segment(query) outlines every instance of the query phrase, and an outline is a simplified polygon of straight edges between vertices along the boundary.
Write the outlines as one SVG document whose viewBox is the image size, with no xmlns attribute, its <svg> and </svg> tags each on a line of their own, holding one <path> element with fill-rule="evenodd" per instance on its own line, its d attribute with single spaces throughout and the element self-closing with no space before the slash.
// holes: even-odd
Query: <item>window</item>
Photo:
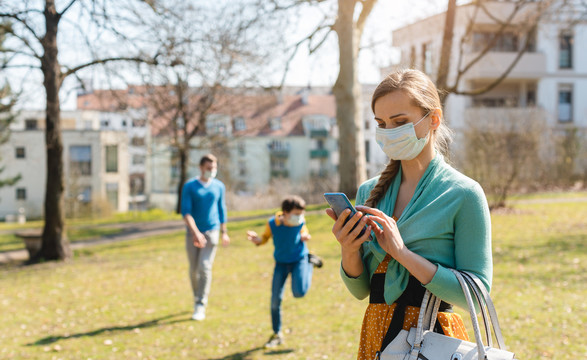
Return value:
<svg viewBox="0 0 587 360">
<path fill-rule="evenodd" d="M 289 150 L 289 143 L 283 142 L 279 140 L 273 140 L 268 144 L 268 148 L 271 150 L 276 151 Z"/>
<path fill-rule="evenodd" d="M 22 159 L 26 158 L 26 152 L 24 147 L 17 147 L 15 150 L 15 157 L 18 159 Z"/>
<path fill-rule="evenodd" d="M 246 125 L 245 120 L 243 117 L 236 117 L 234 120 L 234 127 L 236 131 L 242 131 L 246 129 Z"/>
<path fill-rule="evenodd" d="M 25 122 L 25 130 L 34 130 L 38 129 L 38 120 L 36 119 L 26 119 Z"/>
<path fill-rule="evenodd" d="M 369 140 L 365 140 L 365 150 L 366 162 L 369 163 L 370 161 L 370 142 Z"/>
<path fill-rule="evenodd" d="M 146 123 L 146 120 L 144 119 L 133 119 L 132 122 L 132 126 L 135 127 L 145 127 Z"/>
<path fill-rule="evenodd" d="M 244 142 L 243 141 L 239 141 L 237 145 L 238 152 L 240 156 L 244 156 L 246 153 L 246 147 Z"/>
<path fill-rule="evenodd" d="M 70 147 L 69 154 L 70 152 L 70 172 L 74 174 L 81 175 L 91 175 L 91 146 L 79 146 L 75 145 Z"/>
<path fill-rule="evenodd" d="M 281 118 L 279 117 L 275 117 L 270 119 L 270 129 L 273 130 L 277 130 L 281 129 Z"/>
<path fill-rule="evenodd" d="M 145 138 L 143 137 L 133 137 L 131 140 L 131 145 L 134 146 L 144 146 L 145 144 Z"/>
<path fill-rule="evenodd" d="M 558 118 L 559 122 L 572 122 L 572 87 L 569 85 L 562 85 L 559 87 L 558 106 Z"/>
<path fill-rule="evenodd" d="M 81 188 L 77 200 L 83 203 L 87 203 L 91 202 L 91 195 L 92 191 L 91 190 L 91 186 L 86 186 Z"/>
<path fill-rule="evenodd" d="M 573 45 L 574 41 L 573 39 L 573 35 L 568 33 L 562 33 L 559 38 L 559 68 L 564 69 L 571 69 L 573 66 L 572 62 L 573 52 Z"/>
<path fill-rule="evenodd" d="M 410 49 L 410 53 L 409 62 L 410 68 L 415 68 L 416 66 L 416 49 L 413 45 Z"/>
<path fill-rule="evenodd" d="M 132 165 L 144 165 L 146 160 L 146 156 L 144 155 L 143 155 L 136 154 L 132 156 Z"/>
<path fill-rule="evenodd" d="M 422 46 L 422 63 L 423 71 L 427 74 L 431 74 L 432 72 L 432 53 L 431 44 L 425 42 Z"/>
<path fill-rule="evenodd" d="M 19 200 L 26 200 L 26 189 L 24 188 L 17 188 L 16 191 L 16 199 Z"/>
<path fill-rule="evenodd" d="M 144 194 L 145 181 L 144 176 L 145 175 L 139 174 L 134 174 L 129 177 L 130 183 L 130 189 L 131 195 L 140 195 Z"/>
<path fill-rule="evenodd" d="M 247 173 L 247 168 L 246 163 L 242 162 L 239 162 L 238 169 L 239 167 L 239 176 L 242 177 L 246 177 Z"/>
<path fill-rule="evenodd" d="M 494 45 L 491 47 L 491 51 L 496 52 L 514 52 L 518 51 L 518 36 L 513 33 L 506 32 L 499 34 L 494 33 L 490 32 L 473 32 L 473 47 L 474 51 L 482 51 L 493 41 L 495 41 Z M 496 35 L 497 39 L 493 40 Z"/>
<path fill-rule="evenodd" d="M 105 147 L 106 172 L 109 173 L 114 173 L 118 172 L 118 149 L 117 145 L 109 145 Z"/>
<path fill-rule="evenodd" d="M 324 149 L 325 147 L 324 140 L 322 139 L 318 139 L 316 142 L 317 149 Z"/>
<path fill-rule="evenodd" d="M 127 121 L 126 120 L 122 120 L 122 127 L 127 127 Z"/>
<path fill-rule="evenodd" d="M 104 128 L 108 128 L 109 126 L 109 120 L 102 120 L 101 123 L 101 127 Z"/>
<path fill-rule="evenodd" d="M 118 183 L 106 183 L 106 196 L 107 200 L 112 207 L 112 208 L 117 210 L 118 208 Z"/>
</svg>

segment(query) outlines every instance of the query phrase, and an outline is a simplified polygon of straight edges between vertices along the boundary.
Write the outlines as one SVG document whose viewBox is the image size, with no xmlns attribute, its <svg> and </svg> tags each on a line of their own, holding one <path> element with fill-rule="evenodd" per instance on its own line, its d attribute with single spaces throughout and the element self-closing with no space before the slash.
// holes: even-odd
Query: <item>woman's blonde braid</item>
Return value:
<svg viewBox="0 0 587 360">
<path fill-rule="evenodd" d="M 386 167 L 381 174 L 379 179 L 377 183 L 370 193 L 369 198 L 365 201 L 365 206 L 372 207 L 376 207 L 378 203 L 383 197 L 387 191 L 393 180 L 399 170 L 400 161 L 391 159 Z"/>
</svg>

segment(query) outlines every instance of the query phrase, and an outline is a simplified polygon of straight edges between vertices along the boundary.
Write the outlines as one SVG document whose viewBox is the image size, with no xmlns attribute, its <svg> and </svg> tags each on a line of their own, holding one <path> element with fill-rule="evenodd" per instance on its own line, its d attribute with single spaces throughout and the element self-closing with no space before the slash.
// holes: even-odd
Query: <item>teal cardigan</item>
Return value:
<svg viewBox="0 0 587 360">
<path fill-rule="evenodd" d="M 457 279 L 448 268 L 470 271 L 477 275 L 489 290 L 491 286 L 492 274 L 491 231 L 489 210 L 484 192 L 478 183 L 462 174 L 446 163 L 439 153 L 430 163 L 419 182 L 412 198 L 397 221 L 397 226 L 407 248 L 439 266 L 432 280 L 424 287 L 446 302 L 467 308 L 466 300 Z M 362 300 L 370 294 L 370 278 L 386 254 L 373 236 L 373 241 L 365 242 L 362 246 L 363 273 L 356 278 L 349 277 L 340 266 L 341 278 L 353 296 Z M 384 293 L 386 303 L 391 304 L 402 294 L 408 283 L 410 272 L 394 259 L 390 260 L 386 275 Z M 392 216 L 402 176 L 401 167 L 384 197 L 378 203 L 377 208 L 390 216 Z M 365 202 L 380 177 L 376 177 L 361 184 L 355 201 L 359 205 Z"/>
</svg>

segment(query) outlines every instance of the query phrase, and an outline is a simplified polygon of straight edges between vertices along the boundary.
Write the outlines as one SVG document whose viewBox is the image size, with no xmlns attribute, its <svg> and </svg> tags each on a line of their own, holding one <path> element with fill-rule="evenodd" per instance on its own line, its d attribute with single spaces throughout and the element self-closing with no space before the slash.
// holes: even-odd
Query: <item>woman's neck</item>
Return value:
<svg viewBox="0 0 587 360">
<path fill-rule="evenodd" d="M 404 160 L 401 162 L 402 170 L 402 181 L 415 186 L 419 181 L 423 175 L 435 155 L 435 149 L 428 144 L 417 157 L 411 160 Z"/>
</svg>

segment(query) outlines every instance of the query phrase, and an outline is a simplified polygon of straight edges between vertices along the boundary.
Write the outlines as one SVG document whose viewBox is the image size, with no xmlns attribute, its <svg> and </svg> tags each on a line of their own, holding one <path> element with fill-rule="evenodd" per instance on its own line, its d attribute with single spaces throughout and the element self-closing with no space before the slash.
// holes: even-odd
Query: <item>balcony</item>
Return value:
<svg viewBox="0 0 587 360">
<path fill-rule="evenodd" d="M 467 80 L 482 79 L 492 79 L 500 77 L 512 63 L 517 56 L 517 52 L 488 52 L 472 67 L 468 70 L 465 76 Z M 546 56 L 542 53 L 532 52 L 528 52 L 522 55 L 522 56 L 507 77 L 510 78 L 535 79 L 541 77 L 546 73 Z M 464 54 L 463 65 L 467 64 L 479 54 L 477 53 Z"/>
<path fill-rule="evenodd" d="M 287 169 L 272 169 L 271 172 L 271 177 L 273 178 L 280 177 L 285 178 L 289 177 L 289 173 Z"/>
<path fill-rule="evenodd" d="M 329 151 L 326 149 L 313 149 L 315 150 L 310 150 L 310 157 L 311 159 L 324 158 L 328 158 L 329 156 Z"/>
<path fill-rule="evenodd" d="M 278 158 L 288 158 L 290 150 L 286 148 L 274 149 L 269 148 L 270 155 L 271 157 Z"/>
<path fill-rule="evenodd" d="M 313 138 L 324 138 L 328 137 L 328 130 L 326 129 L 314 129 L 310 130 L 310 137 Z"/>
</svg>

